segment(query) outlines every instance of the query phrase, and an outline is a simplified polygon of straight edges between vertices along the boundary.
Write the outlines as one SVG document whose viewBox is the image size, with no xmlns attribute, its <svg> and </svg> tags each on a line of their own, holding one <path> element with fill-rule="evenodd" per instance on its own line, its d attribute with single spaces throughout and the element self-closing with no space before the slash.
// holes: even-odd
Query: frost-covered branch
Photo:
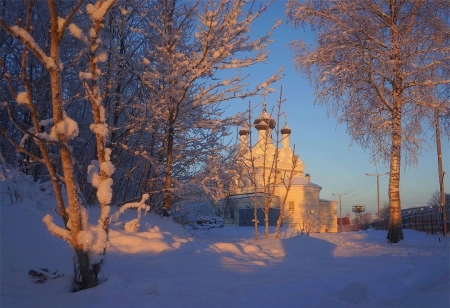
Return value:
<svg viewBox="0 0 450 308">
<path fill-rule="evenodd" d="M 281 78 L 281 70 L 273 75 L 253 89 L 247 90 L 246 76 L 238 71 L 254 64 L 264 62 L 268 55 L 267 49 L 272 31 L 279 25 L 278 21 L 266 34 L 252 41 L 248 35 L 253 21 L 260 16 L 269 4 L 245 11 L 245 5 L 248 1 L 237 2 L 205 0 L 205 1 L 183 3 L 160 1 L 156 1 L 137 17 L 145 27 L 135 27 L 135 35 L 141 35 L 148 46 L 147 54 L 131 62 L 130 70 L 146 88 L 149 94 L 148 109 L 162 124 L 167 126 L 164 144 L 166 157 L 164 169 L 165 181 L 165 209 L 169 209 L 172 196 L 168 193 L 172 185 L 176 155 L 174 144 L 178 145 L 178 153 L 196 143 L 188 141 L 192 131 L 197 129 L 198 120 L 204 128 L 208 119 L 196 116 L 210 106 L 235 98 L 243 98 L 256 95 L 268 90 L 270 86 Z M 224 70 L 236 72 L 231 78 L 221 79 L 217 77 Z M 217 135 L 217 130 L 211 129 L 211 136 Z M 191 140 L 198 138 L 197 131 Z M 141 121 L 147 121 L 144 117 Z"/>
<path fill-rule="evenodd" d="M 402 1 L 375 2 L 371 1 L 352 1 L 290 0 L 286 7 L 286 13 L 292 25 L 310 25 L 318 38 L 314 50 L 309 50 L 303 41 L 291 42 L 295 51 L 294 62 L 296 67 L 312 79 L 317 91 L 317 102 L 328 106 L 341 123 L 345 123 L 352 138 L 364 148 L 371 151 L 371 159 L 375 161 L 382 160 L 390 164 L 389 198 L 391 207 L 390 223 L 388 238 L 389 242 L 397 242 L 402 239 L 400 207 L 400 161 L 404 160 L 406 164 L 415 164 L 423 143 L 420 137 L 426 129 L 429 116 L 435 109 L 434 103 L 438 88 L 448 86 L 450 78 L 450 62 L 448 61 L 450 49 L 450 26 L 448 22 L 450 15 L 450 2 L 437 0 L 408 2 Z"/>
<path fill-rule="evenodd" d="M 51 70 L 57 70 L 58 68 L 55 62 L 52 58 L 47 56 L 45 53 L 35 41 L 28 31 L 18 26 L 9 26 L 0 18 L 0 26 L 2 27 L 9 33 L 15 37 L 19 38 L 20 41 L 29 48 L 34 55 L 39 59 L 39 61 L 45 65 L 46 69 Z"/>
<path fill-rule="evenodd" d="M 65 241 L 69 243 L 71 243 L 71 234 L 69 230 L 60 227 L 55 224 L 51 215 L 47 214 L 43 219 L 43 221 L 47 227 L 48 231 L 53 235 L 59 237 Z"/>
<path fill-rule="evenodd" d="M 72 24 L 69 27 L 70 33 L 82 42 L 89 50 L 88 55 L 89 67 L 88 72 L 80 72 L 79 76 L 85 90 L 86 96 L 91 104 L 93 116 L 93 122 L 90 126 L 91 131 L 95 134 L 97 155 L 97 160 L 93 160 L 88 168 L 88 181 L 97 189 L 96 196 L 102 207 L 101 215 L 99 219 L 99 224 L 108 234 L 110 205 L 112 198 L 112 187 L 113 181 L 112 176 L 115 171 L 115 167 L 111 161 L 111 149 L 105 146 L 109 136 L 109 130 L 105 114 L 105 109 L 102 103 L 103 99 L 100 86 L 101 71 L 98 64 L 107 61 L 106 53 L 99 50 L 102 41 L 99 36 L 100 29 L 104 28 L 105 16 L 117 0 L 100 0 L 94 4 L 87 4 L 86 10 L 92 20 L 92 25 L 89 31 L 89 39 L 76 25 Z"/>
<path fill-rule="evenodd" d="M 125 230 L 131 232 L 137 232 L 139 228 L 140 224 L 139 224 L 141 216 L 142 210 L 146 213 L 150 210 L 150 206 L 145 204 L 145 203 L 149 198 L 149 194 L 143 194 L 141 200 L 138 202 L 133 202 L 124 204 L 119 210 L 119 211 L 114 214 L 112 218 L 113 221 L 117 221 L 122 214 L 128 209 L 136 209 L 137 211 L 137 218 L 125 223 Z"/>
</svg>

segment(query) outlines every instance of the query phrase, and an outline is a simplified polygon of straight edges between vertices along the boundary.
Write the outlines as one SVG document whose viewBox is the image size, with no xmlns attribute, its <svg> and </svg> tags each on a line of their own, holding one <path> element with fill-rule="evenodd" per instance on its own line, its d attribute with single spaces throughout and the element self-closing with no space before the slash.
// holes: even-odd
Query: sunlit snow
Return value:
<svg viewBox="0 0 450 308">
<path fill-rule="evenodd" d="M 111 223 L 110 242 L 101 274 L 102 283 L 98 287 L 75 293 L 69 293 L 72 277 L 72 254 L 67 244 L 49 233 L 41 218 L 53 211 L 54 204 L 50 196 L 24 200 L 13 204 L 1 201 L 1 307 L 449 307 L 449 238 L 404 229 L 406 239 L 398 244 L 388 244 L 385 240 L 386 232 L 373 230 L 338 234 L 324 233 L 305 236 L 292 229 L 282 229 L 282 240 L 253 240 L 253 227 L 227 227 L 207 230 L 195 230 L 176 224 L 169 218 L 156 216 L 152 213 L 142 216 L 138 232 L 125 232 L 124 223 L 136 217 L 136 210 L 126 210 L 117 222 Z M 63 276 L 36 284 L 28 274 L 29 269 L 38 270 L 44 268 Z M 100 216 L 100 209 L 88 207 L 91 223 Z M 117 212 L 119 208 L 112 208 L 111 213 Z"/>
</svg>

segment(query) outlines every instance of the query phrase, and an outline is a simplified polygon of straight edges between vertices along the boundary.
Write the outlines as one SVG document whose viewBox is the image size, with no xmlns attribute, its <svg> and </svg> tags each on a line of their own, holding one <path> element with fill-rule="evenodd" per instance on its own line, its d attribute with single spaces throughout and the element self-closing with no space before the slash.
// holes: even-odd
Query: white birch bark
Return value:
<svg viewBox="0 0 450 308">
<path fill-rule="evenodd" d="M 401 227 L 400 175 L 401 161 L 405 164 L 415 164 L 422 147 L 421 136 L 429 125 L 427 117 L 438 107 L 434 103 L 438 88 L 447 87 L 450 82 L 450 64 L 448 60 L 450 53 L 450 27 L 448 20 L 450 13 L 450 2 L 437 0 L 421 1 L 404 1 L 394 0 L 372 1 L 334 1 L 310 0 L 302 1 L 290 0 L 286 8 L 287 16 L 295 26 L 311 25 L 312 29 L 317 35 L 317 44 L 315 49 L 310 49 L 301 41 L 292 42 L 292 46 L 295 50 L 294 64 L 314 81 L 317 92 L 316 102 L 328 106 L 341 123 L 345 123 L 351 136 L 365 149 L 370 149 L 373 162 L 382 161 L 390 165 L 389 195 L 390 209 L 390 222 L 387 238 L 389 242 L 396 243 L 404 238 Z"/>
</svg>

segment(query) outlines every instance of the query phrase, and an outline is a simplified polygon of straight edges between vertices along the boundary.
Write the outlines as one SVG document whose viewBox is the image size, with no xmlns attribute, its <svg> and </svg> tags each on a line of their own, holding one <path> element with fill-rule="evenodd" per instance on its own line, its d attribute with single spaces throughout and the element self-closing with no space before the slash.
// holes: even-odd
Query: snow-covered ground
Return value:
<svg viewBox="0 0 450 308">
<path fill-rule="evenodd" d="M 69 292 L 72 279 L 72 254 L 68 244 L 49 234 L 42 220 L 45 214 L 53 212 L 51 202 L 28 201 L 13 205 L 1 202 L 1 276 L 0 307 L 449 307 L 449 238 L 429 235 L 416 231 L 404 230 L 405 240 L 397 244 L 385 243 L 386 231 L 353 232 L 337 234 L 298 235 L 293 229 L 283 229 L 282 240 L 253 240 L 253 227 L 228 227 L 206 230 L 191 230 L 174 223 L 170 219 L 148 214 L 142 217 L 140 232 L 132 233 L 123 231 L 123 223 L 136 217 L 136 210 L 128 210 L 117 223 L 111 225 L 110 244 L 103 268 L 102 277 L 105 281 L 95 288 L 74 293 Z M 39 270 L 41 267 L 65 276 L 37 283 L 27 274 L 30 269 Z M 88 208 L 92 221 L 98 218 L 98 208 Z"/>
</svg>

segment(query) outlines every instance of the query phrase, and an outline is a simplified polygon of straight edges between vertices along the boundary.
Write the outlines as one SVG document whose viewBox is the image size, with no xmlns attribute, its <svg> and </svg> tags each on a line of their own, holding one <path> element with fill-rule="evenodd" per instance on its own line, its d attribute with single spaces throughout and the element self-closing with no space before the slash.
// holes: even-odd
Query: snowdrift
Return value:
<svg viewBox="0 0 450 308">
<path fill-rule="evenodd" d="M 111 224 L 110 241 L 101 276 L 103 281 L 98 287 L 75 293 L 69 293 L 72 277 L 72 252 L 67 244 L 49 234 L 41 219 L 45 214 L 52 213 L 53 199 L 24 199 L 19 203 L 1 203 L 1 307 L 276 307 L 445 307 L 449 307 L 449 238 L 429 235 L 405 229 L 405 240 L 398 244 L 386 244 L 384 231 L 353 232 L 349 233 L 300 235 L 293 229 L 283 229 L 281 240 L 253 240 L 253 228 L 239 227 L 212 228 L 208 230 L 197 230 L 174 223 L 170 218 L 147 214 L 142 216 L 138 232 L 126 232 L 123 224 L 136 217 L 136 210 L 127 210 L 116 223 Z M 30 269 L 37 270 L 48 269 L 48 279 L 38 284 L 28 273 Z M 98 218 L 98 207 L 87 208 L 92 219 Z"/>
</svg>

